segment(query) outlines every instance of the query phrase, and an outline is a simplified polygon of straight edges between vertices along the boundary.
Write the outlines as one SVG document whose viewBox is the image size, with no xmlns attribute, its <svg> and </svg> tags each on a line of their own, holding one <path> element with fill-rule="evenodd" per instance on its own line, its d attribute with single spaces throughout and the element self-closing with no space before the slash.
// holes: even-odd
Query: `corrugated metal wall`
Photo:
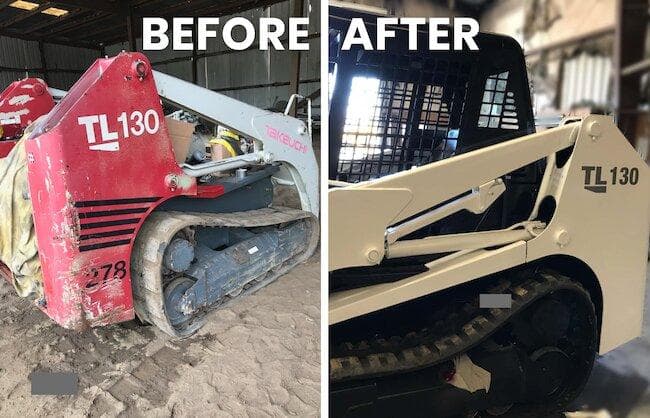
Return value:
<svg viewBox="0 0 650 418">
<path fill-rule="evenodd" d="M 11 68 L 41 68 L 40 55 L 37 42 L 31 42 L 10 38 L 0 36 L 0 67 Z M 4 90 L 5 87 L 12 82 L 25 77 L 27 72 L 5 71 L 0 71 L 0 90 Z M 41 73 L 29 73 L 30 76 L 42 77 Z"/>
<path fill-rule="evenodd" d="M 595 55 L 584 52 L 565 61 L 563 65 L 561 98 L 560 103 L 561 109 L 568 110 L 577 105 L 581 106 L 585 105 L 606 106 L 608 101 L 608 89 L 610 82 L 610 76 L 612 64 L 610 57 L 602 55 Z"/>
<path fill-rule="evenodd" d="M 48 84 L 59 89 L 69 89 L 79 77 L 82 71 L 88 68 L 93 61 L 99 56 L 98 51 L 88 49 L 49 44 L 45 43 L 44 48 L 45 61 L 48 69 L 56 70 L 48 73 Z M 28 41 L 0 36 L 0 67 L 22 69 L 21 71 L 0 71 L 0 90 L 4 89 L 7 85 L 14 81 L 29 76 L 44 78 L 42 73 L 34 70 L 43 67 L 37 41 Z M 77 72 L 66 72 L 57 70 L 77 70 Z"/>
<path fill-rule="evenodd" d="M 288 82 L 291 70 L 291 51 L 277 51 L 272 49 L 268 51 L 253 50 L 236 52 L 198 59 L 198 84 L 211 89 L 224 89 L 254 85 Z M 280 86 L 224 91 L 222 93 L 255 106 L 263 108 L 271 107 L 277 101 L 288 99 L 288 86 Z M 310 50 L 301 54 L 301 80 L 320 79 L 320 38 L 309 39 Z M 243 16 L 255 23 L 261 17 L 275 17 L 283 19 L 286 23 L 293 8 L 293 0 L 272 5 L 265 10 L 257 9 L 235 15 L 220 18 L 221 25 L 231 17 Z M 190 60 L 165 64 L 155 65 L 156 70 L 187 80 L 192 80 L 192 65 Z M 309 34 L 320 33 L 320 0 L 305 0 L 304 10 L 310 17 Z M 145 53 L 153 63 L 190 56 L 191 51 L 174 51 L 170 49 L 163 51 L 150 51 Z M 205 53 L 212 53 L 228 51 L 220 37 L 208 40 L 208 49 Z M 308 95 L 320 88 L 320 83 L 301 83 L 299 90 L 301 94 Z M 117 44 L 106 48 L 106 54 L 113 55 L 126 48 L 126 44 Z M 313 104 L 318 105 L 320 100 L 316 100 Z M 318 115 L 318 108 L 313 112 Z M 137 39 L 139 48 L 141 40 Z"/>
<path fill-rule="evenodd" d="M 49 44 L 44 44 L 45 61 L 46 61 L 48 70 L 55 69 L 72 69 L 84 71 L 99 57 L 99 52 L 95 50 Z M 48 72 L 48 84 L 54 87 L 68 90 L 79 78 L 82 73 L 56 72 Z"/>
</svg>

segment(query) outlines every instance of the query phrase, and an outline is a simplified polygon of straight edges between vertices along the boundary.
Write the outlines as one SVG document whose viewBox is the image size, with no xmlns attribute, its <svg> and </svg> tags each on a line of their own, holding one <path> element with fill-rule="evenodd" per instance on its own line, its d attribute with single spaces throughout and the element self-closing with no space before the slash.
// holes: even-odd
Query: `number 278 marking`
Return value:
<svg viewBox="0 0 650 418">
<path fill-rule="evenodd" d="M 108 263 L 98 267 L 94 267 L 89 270 L 88 274 L 91 278 L 87 283 L 85 287 L 90 290 L 96 288 L 97 286 L 105 284 L 112 280 L 121 280 L 125 278 L 127 273 L 126 268 L 126 261 L 119 261 L 113 264 Z"/>
</svg>

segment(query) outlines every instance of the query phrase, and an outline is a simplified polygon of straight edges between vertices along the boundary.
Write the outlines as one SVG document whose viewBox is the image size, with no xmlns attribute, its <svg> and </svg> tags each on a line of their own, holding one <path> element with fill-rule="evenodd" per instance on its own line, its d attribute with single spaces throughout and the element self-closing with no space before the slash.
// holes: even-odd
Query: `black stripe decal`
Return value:
<svg viewBox="0 0 650 418">
<path fill-rule="evenodd" d="M 143 198 L 137 198 L 121 199 L 105 200 L 87 201 L 75 202 L 74 206 L 78 208 L 101 206 L 122 205 L 126 204 L 143 203 L 149 203 L 156 202 L 162 198 L 159 197 L 147 197 Z"/>
<path fill-rule="evenodd" d="M 84 240 L 88 240 L 98 238 L 112 237 L 131 234 L 135 232 L 135 229 L 123 229 L 125 230 L 120 230 L 89 234 L 85 235 L 81 235 L 79 239 L 83 241 Z"/>
<path fill-rule="evenodd" d="M 90 229 L 125 225 L 136 224 L 140 222 L 140 219 L 126 219 L 122 220 L 111 221 L 81 224 L 80 226 L 82 230 Z"/>
<path fill-rule="evenodd" d="M 596 193 L 606 193 L 606 186 L 584 186 L 585 189 Z"/>
<path fill-rule="evenodd" d="M 130 244 L 131 240 L 127 239 L 128 240 L 123 240 L 107 242 L 89 245 L 81 246 L 79 247 L 79 251 L 82 252 L 105 248 L 125 245 Z"/>
<path fill-rule="evenodd" d="M 135 208 L 133 209 L 123 209 L 117 210 L 103 211 L 84 213 L 79 213 L 79 218 L 81 219 L 102 217 L 109 216 L 113 216 L 131 214 L 136 214 L 148 212 L 149 208 Z"/>
</svg>

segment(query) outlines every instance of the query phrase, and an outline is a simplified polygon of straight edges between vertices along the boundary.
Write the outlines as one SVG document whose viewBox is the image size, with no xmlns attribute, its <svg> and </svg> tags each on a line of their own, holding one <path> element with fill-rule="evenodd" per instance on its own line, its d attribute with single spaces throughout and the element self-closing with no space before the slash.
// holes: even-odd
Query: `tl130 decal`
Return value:
<svg viewBox="0 0 650 418">
<path fill-rule="evenodd" d="M 635 167 L 612 167 L 608 172 L 604 171 L 602 166 L 582 166 L 582 170 L 584 174 L 584 189 L 596 193 L 606 193 L 608 185 L 613 186 L 619 185 L 624 186 L 633 186 L 639 183 L 639 169 Z"/>
<path fill-rule="evenodd" d="M 146 133 L 150 134 L 154 134 L 158 132 L 160 128 L 160 121 L 158 113 L 154 109 L 150 109 L 145 112 L 137 111 L 133 111 L 130 115 L 126 112 L 122 112 L 119 117 L 114 117 L 110 118 L 105 114 L 93 115 L 78 117 L 78 125 L 85 126 L 86 138 L 90 149 L 97 151 L 120 151 L 119 139 L 126 139 L 132 136 L 137 137 L 141 136 Z M 99 125 L 100 135 L 97 135 L 96 125 Z M 120 127 L 114 127 L 112 132 L 110 125 L 117 125 Z M 116 120 L 116 123 L 111 121 Z"/>
</svg>

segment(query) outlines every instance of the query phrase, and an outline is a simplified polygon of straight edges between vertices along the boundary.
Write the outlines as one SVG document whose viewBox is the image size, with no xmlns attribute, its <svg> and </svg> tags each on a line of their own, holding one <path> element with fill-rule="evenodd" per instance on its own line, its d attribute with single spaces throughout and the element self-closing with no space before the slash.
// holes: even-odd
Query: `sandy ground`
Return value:
<svg viewBox="0 0 650 418">
<path fill-rule="evenodd" d="M 130 322 L 78 333 L 60 328 L 28 301 L 18 298 L 9 284 L 0 282 L 0 417 L 61 416 L 153 416 L 157 417 L 184 416 L 251 417 L 318 416 L 320 400 L 320 305 L 319 258 L 315 257 L 260 291 L 213 313 L 207 325 L 195 336 L 186 340 L 174 341 L 153 327 Z M 76 372 L 79 377 L 79 393 L 75 396 L 32 396 L 29 376 L 33 371 Z"/>
</svg>

